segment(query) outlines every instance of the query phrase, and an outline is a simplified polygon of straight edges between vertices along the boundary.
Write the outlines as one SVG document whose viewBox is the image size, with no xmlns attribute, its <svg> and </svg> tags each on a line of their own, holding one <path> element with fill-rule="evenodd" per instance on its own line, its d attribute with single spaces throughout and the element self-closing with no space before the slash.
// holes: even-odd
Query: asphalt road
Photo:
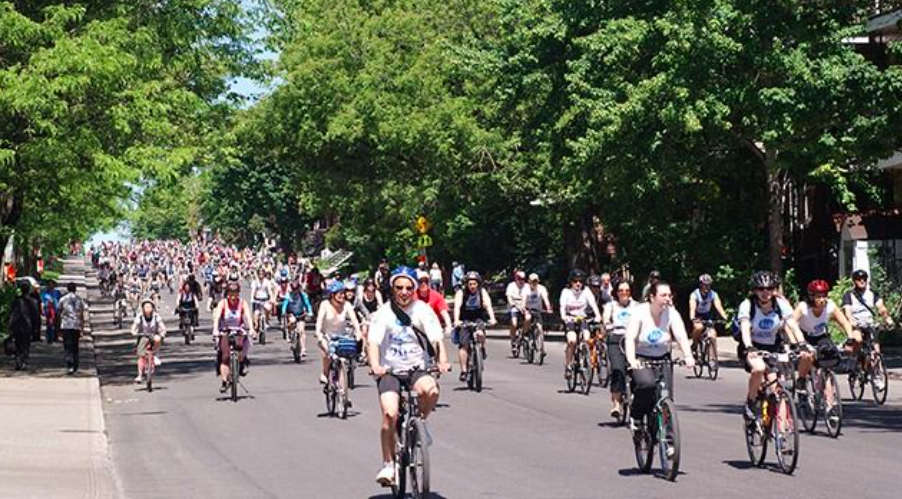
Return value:
<svg viewBox="0 0 902 499">
<path fill-rule="evenodd" d="M 441 406 L 428 422 L 435 441 L 431 449 L 434 497 L 439 498 L 564 498 L 811 497 L 897 497 L 897 465 L 902 445 L 902 384 L 893 381 L 887 405 L 878 407 L 867 401 L 847 404 L 843 433 L 837 441 L 820 432 L 802 437 L 799 466 L 793 477 L 777 472 L 772 449 L 764 469 L 750 466 L 745 449 L 740 410 L 747 375 L 734 364 L 725 366 L 718 381 L 689 379 L 687 370 L 677 376 L 675 392 L 683 442 L 681 472 L 675 484 L 637 471 L 628 430 L 610 424 L 608 391 L 596 388 L 589 396 L 566 393 L 562 373 L 562 346 L 552 342 L 548 362 L 543 368 L 508 358 L 506 340 L 490 340 L 483 393 L 465 391 L 455 373 L 442 378 Z M 292 362 L 290 351 L 275 328 L 270 330 L 267 346 L 254 345 L 252 370 L 242 382 L 247 391 L 236 404 L 219 395 L 207 313 L 195 344 L 186 347 L 176 332 L 165 343 L 153 394 L 132 382 L 135 375 L 134 344 L 127 331 L 113 330 L 111 304 L 95 300 L 93 322 L 106 421 L 116 474 L 123 496 L 131 499 L 164 497 L 269 498 L 382 498 L 390 495 L 373 481 L 380 464 L 378 432 L 380 418 L 374 382 L 358 369 L 359 387 L 352 392 L 353 409 L 347 421 L 325 417 L 324 398 L 318 380 L 319 358 L 308 336 L 312 356 L 299 365 Z M 172 330 L 177 327 L 170 295 L 162 312 Z"/>
</svg>

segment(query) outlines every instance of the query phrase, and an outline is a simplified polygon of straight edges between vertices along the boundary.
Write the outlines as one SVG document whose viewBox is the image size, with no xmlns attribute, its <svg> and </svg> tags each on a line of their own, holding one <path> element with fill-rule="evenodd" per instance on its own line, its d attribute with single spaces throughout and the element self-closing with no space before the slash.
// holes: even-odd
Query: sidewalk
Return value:
<svg viewBox="0 0 902 499">
<path fill-rule="evenodd" d="M 29 498 L 118 498 L 110 459 L 99 384 L 94 359 L 93 343 L 89 326 L 81 343 L 80 372 L 73 376 L 66 375 L 61 343 L 33 343 L 29 371 L 14 372 L 10 356 L 0 358 L 0 468 L 0 497 Z M 77 282 L 80 296 L 87 296 L 84 262 L 80 259 L 68 259 L 65 263 L 65 273 L 60 279 L 60 283 Z"/>
</svg>

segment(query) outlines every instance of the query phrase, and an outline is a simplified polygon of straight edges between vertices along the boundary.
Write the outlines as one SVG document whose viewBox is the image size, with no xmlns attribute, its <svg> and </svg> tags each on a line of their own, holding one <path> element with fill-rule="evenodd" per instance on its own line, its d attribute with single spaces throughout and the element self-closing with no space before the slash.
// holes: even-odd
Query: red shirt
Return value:
<svg viewBox="0 0 902 499">
<path fill-rule="evenodd" d="M 421 298 L 419 290 L 415 293 L 416 299 L 427 303 L 438 317 L 441 323 L 445 326 L 442 312 L 448 312 L 449 308 L 443 295 L 429 288 L 429 293 L 426 299 Z"/>
</svg>

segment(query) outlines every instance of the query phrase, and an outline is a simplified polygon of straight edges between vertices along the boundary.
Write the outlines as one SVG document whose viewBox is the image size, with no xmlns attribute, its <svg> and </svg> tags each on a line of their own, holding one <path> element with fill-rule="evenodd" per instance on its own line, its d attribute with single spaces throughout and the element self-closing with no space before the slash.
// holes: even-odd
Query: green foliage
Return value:
<svg viewBox="0 0 902 499">
<path fill-rule="evenodd" d="M 13 301 L 18 295 L 16 287 L 8 283 L 6 286 L 0 286 L 0 345 L 4 341 L 9 334 L 9 317 L 11 306 Z"/>
</svg>

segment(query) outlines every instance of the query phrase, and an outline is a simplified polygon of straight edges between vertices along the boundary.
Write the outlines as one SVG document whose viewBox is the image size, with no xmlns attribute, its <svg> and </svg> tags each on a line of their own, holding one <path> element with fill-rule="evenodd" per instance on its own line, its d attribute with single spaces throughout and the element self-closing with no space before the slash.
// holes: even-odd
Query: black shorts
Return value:
<svg viewBox="0 0 902 499">
<path fill-rule="evenodd" d="M 471 336 L 473 332 L 481 330 L 462 326 L 459 329 L 458 340 L 458 344 L 461 348 L 465 348 L 469 346 L 471 340 Z"/>
<path fill-rule="evenodd" d="M 416 371 L 408 375 L 400 376 L 392 374 L 387 374 L 379 378 L 377 382 L 377 388 L 380 395 L 390 392 L 400 394 L 403 386 L 407 386 L 411 387 L 415 386 L 419 379 L 425 376 L 429 376 L 429 374 L 423 371 Z"/>
</svg>

